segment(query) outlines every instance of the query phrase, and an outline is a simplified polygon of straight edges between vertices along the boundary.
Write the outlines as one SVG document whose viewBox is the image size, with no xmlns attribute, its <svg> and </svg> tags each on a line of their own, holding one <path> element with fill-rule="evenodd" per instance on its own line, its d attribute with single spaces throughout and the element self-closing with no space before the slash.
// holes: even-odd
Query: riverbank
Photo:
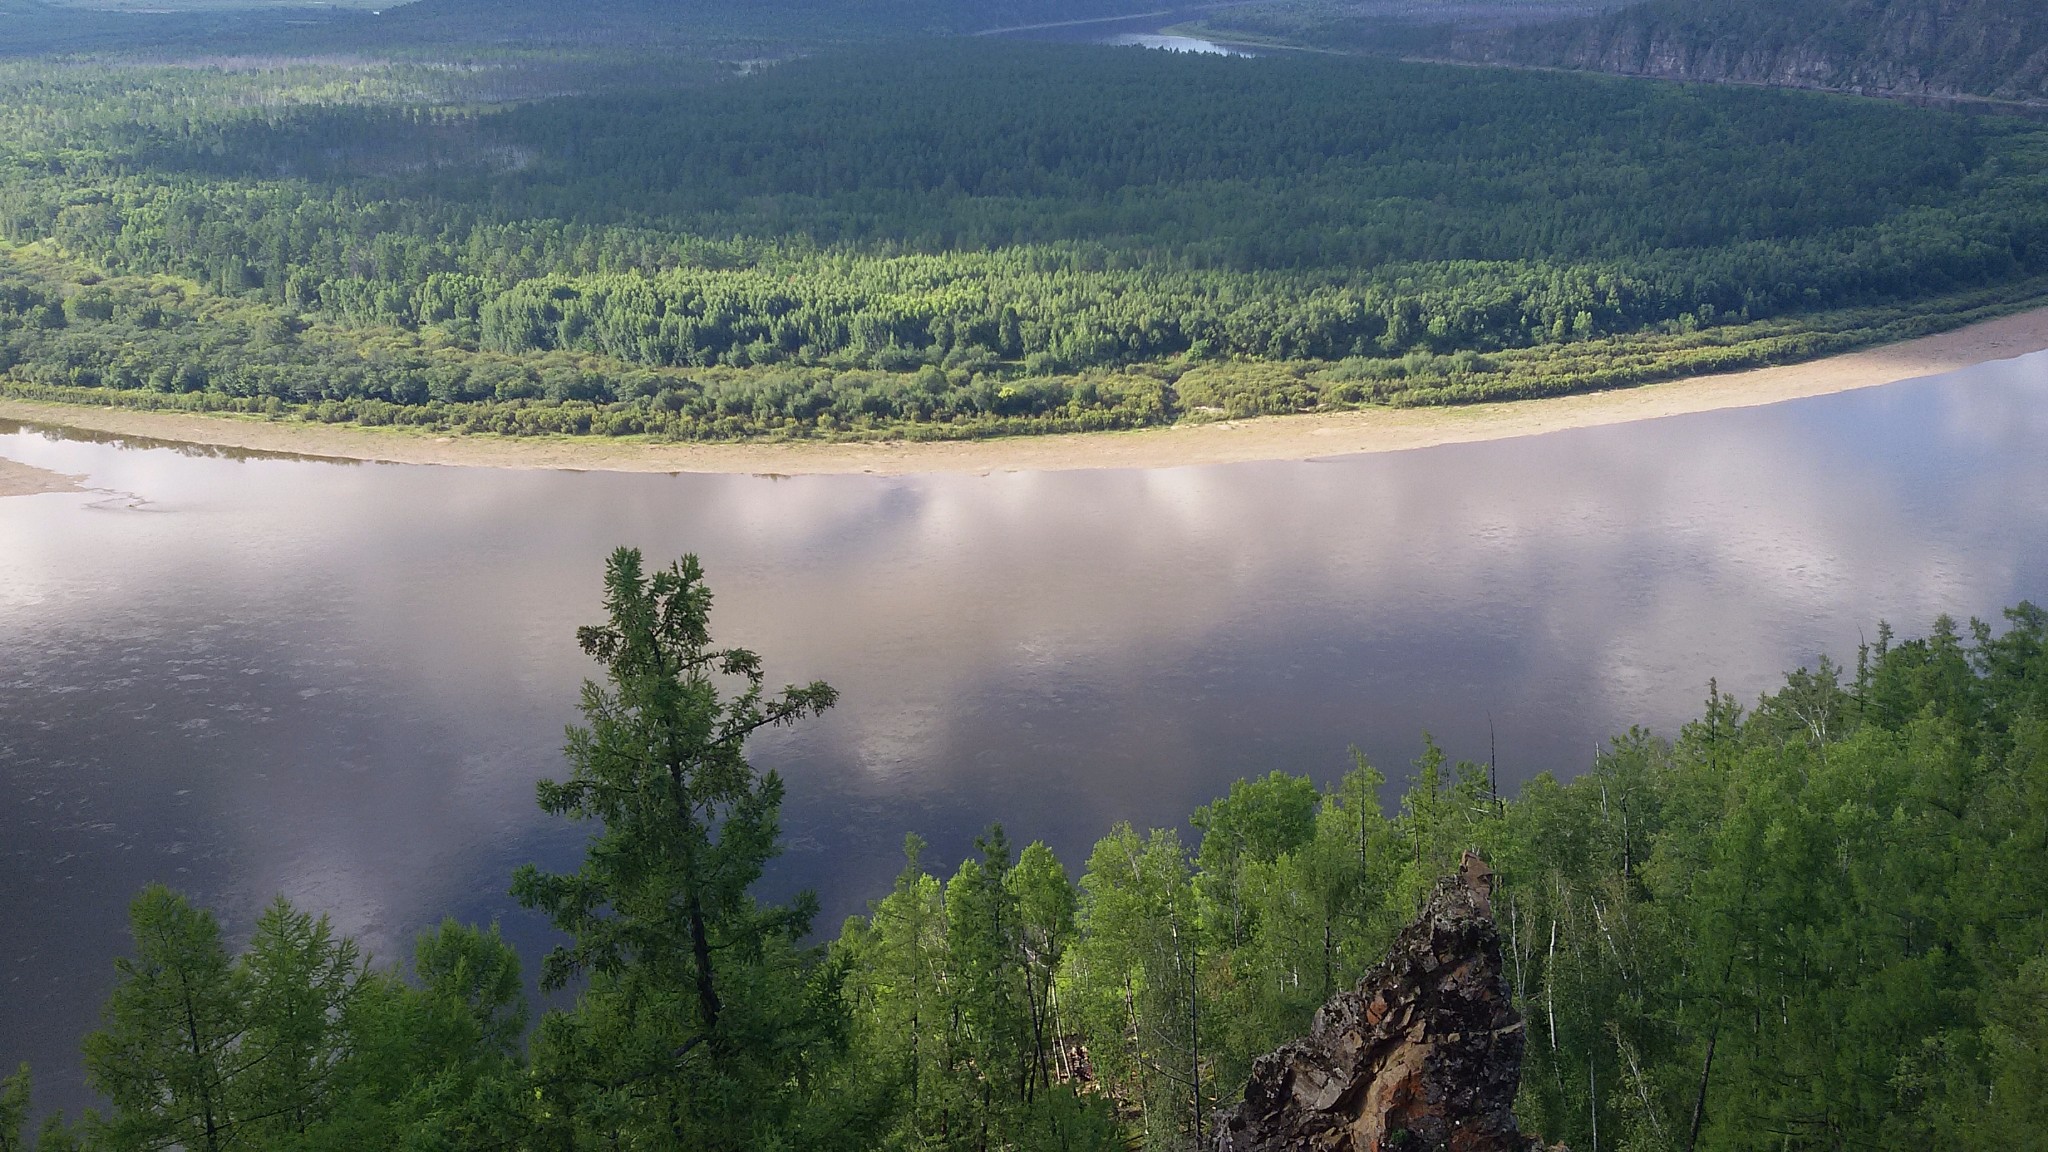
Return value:
<svg viewBox="0 0 2048 1152">
<path fill-rule="evenodd" d="M 1310 459 L 1517 437 L 1727 408 L 1754 406 L 1887 384 L 2048 350 L 2048 308 L 2040 308 L 1922 338 L 1805 362 L 1564 397 L 1447 407 L 1357 410 L 1113 432 L 937 442 L 674 443 L 621 438 L 459 436 L 245 417 L 144 411 L 0 399 L 0 419 L 244 450 L 386 462 L 484 467 L 658 472 L 825 474 L 1027 471 L 1170 467 Z"/>
</svg>

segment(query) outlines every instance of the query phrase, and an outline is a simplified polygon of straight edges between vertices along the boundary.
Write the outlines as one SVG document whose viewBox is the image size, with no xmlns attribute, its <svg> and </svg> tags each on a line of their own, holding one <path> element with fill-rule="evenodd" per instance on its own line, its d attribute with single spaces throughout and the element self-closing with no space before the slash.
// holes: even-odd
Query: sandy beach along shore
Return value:
<svg viewBox="0 0 2048 1152">
<path fill-rule="evenodd" d="M 1914 340 L 1801 363 L 1558 398 L 1438 408 L 1378 409 L 1261 418 L 1120 432 L 1013 437 L 978 441 L 695 444 L 583 437 L 519 438 L 420 434 L 397 430 L 0 400 L 0 419 L 247 450 L 387 462 L 489 467 L 666 472 L 809 474 L 963 472 L 1175 467 L 1254 461 L 1298 460 L 1515 437 L 1734 407 L 1754 406 L 1886 384 L 2048 350 L 2048 307 Z"/>
</svg>

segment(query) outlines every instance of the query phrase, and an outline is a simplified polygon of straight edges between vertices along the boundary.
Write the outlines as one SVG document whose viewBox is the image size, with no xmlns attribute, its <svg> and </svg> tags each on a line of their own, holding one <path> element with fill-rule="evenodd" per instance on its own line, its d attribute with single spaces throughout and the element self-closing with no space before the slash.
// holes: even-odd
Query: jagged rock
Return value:
<svg viewBox="0 0 2048 1152">
<path fill-rule="evenodd" d="M 1385 961 L 1368 973 L 1355 990 L 1334 996 L 1316 1015 L 1312 1034 L 1255 1061 L 1242 1103 L 1218 1117 L 1215 1145 L 1218 1152 L 1421 1152 L 1524 1152 L 1542 1147 L 1539 1140 L 1520 1134 L 1511 1108 L 1519 1086 L 1525 1032 L 1502 979 L 1500 942 L 1491 915 L 1491 870 L 1469 852 L 1459 874 L 1441 879 L 1417 920 L 1402 931 Z"/>
</svg>

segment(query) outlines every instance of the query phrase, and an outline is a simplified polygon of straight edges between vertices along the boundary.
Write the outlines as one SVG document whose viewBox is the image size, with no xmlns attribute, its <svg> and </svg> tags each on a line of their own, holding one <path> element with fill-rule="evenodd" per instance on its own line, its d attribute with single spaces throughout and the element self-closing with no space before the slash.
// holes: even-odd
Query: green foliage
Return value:
<svg viewBox="0 0 2048 1152">
<path fill-rule="evenodd" d="M 2021 1147 L 2048 1127 L 2048 960 L 2038 957 L 2028 960 L 2015 975 L 1995 987 L 1986 1009 L 1983 1056 L 1992 1068 L 1987 1108 L 1961 1107 L 1943 1125 L 1950 1140 L 1960 1138 L 1985 1147 Z"/>
<path fill-rule="evenodd" d="M 1118 1142 L 1114 1121 L 1101 1102 L 1077 1093 L 1074 1021 L 1064 1008 L 1056 977 L 1075 936 L 1075 892 L 1063 869 L 1044 844 L 1033 843 L 1011 864 L 1003 831 L 997 826 L 979 841 L 980 859 L 967 859 L 945 885 L 922 868 L 923 843 L 913 836 L 906 844 L 907 863 L 891 894 L 845 926 L 832 952 L 846 974 L 845 999 L 852 1022 L 852 1044 L 838 1083 L 828 1086 L 813 1111 L 841 1117 L 840 1138 L 860 1148 L 1054 1149 L 1111 1147 Z"/>
<path fill-rule="evenodd" d="M 136 956 L 115 962 L 123 980 L 107 1003 L 104 1028 L 86 1038 L 86 1061 L 92 1083 L 113 1105 L 113 1117 L 99 1133 L 99 1142 L 114 1150 L 178 1147 L 210 1152 L 253 1146 L 240 1091 L 236 1053 L 250 1025 L 248 973 L 230 962 L 214 917 L 160 885 L 152 885 L 131 904 L 130 917 Z"/>
<path fill-rule="evenodd" d="M 1302 1033 L 1302 1023 L 1330 996 L 1353 983 L 1382 956 L 1403 919 L 1396 893 L 1408 853 L 1394 825 L 1384 818 L 1378 801 L 1384 778 L 1360 757 L 1351 772 L 1319 798 L 1307 778 L 1279 777 L 1310 797 L 1314 812 L 1312 830 L 1300 841 L 1244 862 L 1240 899 L 1247 912 L 1237 940 L 1212 928 L 1209 935 L 1217 958 L 1207 970 L 1216 1007 L 1208 1015 L 1219 1024 L 1211 1041 L 1217 1097 L 1227 1100 L 1249 1073 L 1251 1060 Z M 1222 911 L 1206 865 L 1198 883 L 1207 890 L 1210 915 Z M 1212 834 L 1204 834 L 1202 854 L 1209 854 Z"/>
<path fill-rule="evenodd" d="M 447 71 L 411 64 L 346 72 L 299 64 L 266 73 L 16 64 L 0 70 L 0 234 L 15 243 L 0 278 L 0 386 L 13 394 L 466 431 L 709 438 L 897 435 L 920 438 L 1102 429 L 1374 404 L 1448 403 L 1557 394 L 1796 359 L 1943 327 L 2041 298 L 2048 238 L 2038 127 L 1830 97 L 1351 60 L 1191 60 L 1166 54 L 1021 44 L 890 45 L 787 62 L 740 79 L 479 110 Z"/>
<path fill-rule="evenodd" d="M 600 822 L 579 871 L 554 876 L 527 865 L 516 874 L 512 891 L 523 905 L 544 911 L 572 939 L 545 959 L 542 986 L 558 990 L 579 976 L 586 981 L 574 1010 L 546 1015 L 534 1048 L 546 1129 L 575 1147 L 655 1140 L 701 1149 L 760 1147 L 786 1128 L 804 1066 L 826 1054 L 840 1024 L 829 970 L 818 969 L 800 946 L 817 908 L 807 893 L 786 907 L 761 907 L 748 892 L 778 848 L 781 779 L 755 772 L 743 756 L 749 734 L 817 714 L 833 705 L 836 693 L 822 682 L 767 695 L 760 658 L 749 650 L 712 648 L 709 627 L 710 596 L 695 556 L 648 574 L 637 551 L 621 548 L 606 563 L 604 624 L 578 629 L 582 649 L 605 666 L 607 685 L 585 682 L 581 707 L 587 726 L 570 728 L 566 750 L 571 776 L 539 784 L 539 804 L 550 813 Z M 740 684 L 730 698 L 721 692 L 720 677 Z"/>
<path fill-rule="evenodd" d="M 449 923 L 421 938 L 415 969 L 418 988 L 369 969 L 356 944 L 334 934 L 326 918 L 303 913 L 279 898 L 259 916 L 247 951 L 230 959 L 213 916 L 162 886 L 151 886 L 130 907 L 136 955 L 116 962 L 122 978 L 105 1011 L 106 1025 L 84 1042 L 89 1076 L 113 1108 L 109 1117 L 87 1116 L 86 1135 L 92 1149 L 252 1149 L 318 1152 L 398 1146 L 421 1151 L 516 1146 L 530 1132 L 520 1056 L 525 1013 L 517 959 L 498 937 Z M 52 1116 L 37 1148 L 77 1147 L 77 1135 Z"/>
<path fill-rule="evenodd" d="M 26 1123 L 31 1094 L 32 1078 L 29 1066 L 24 1062 L 15 1074 L 0 1080 L 0 1152 L 24 1152 L 28 1146 L 24 1143 L 23 1130 Z"/>
<path fill-rule="evenodd" d="M 1253 927 L 1245 896 L 1247 872 L 1298 849 L 1313 836 L 1316 791 L 1312 782 L 1276 771 L 1263 779 L 1233 783 L 1228 797 L 1197 808 L 1189 823 L 1202 834 L 1196 862 L 1200 872 L 1199 890 L 1207 902 L 1221 912 L 1220 922 L 1206 927 L 1232 946 L 1242 945 Z"/>
<path fill-rule="evenodd" d="M 353 942 L 335 938 L 324 916 L 317 920 L 279 898 L 259 917 L 252 945 L 239 964 L 249 981 L 247 1008 L 249 1024 L 236 1053 L 247 1069 L 241 1076 L 243 1090 L 264 1105 L 248 1118 L 253 1146 L 284 1147 L 304 1139 L 316 1120 L 330 1113 L 336 1070 L 347 1054 L 333 1037 L 359 988 L 361 957 Z"/>
<path fill-rule="evenodd" d="M 1073 950 L 1065 988 L 1084 1036 L 1095 1041 L 1086 1048 L 1094 1074 L 1110 1087 L 1112 1098 L 1139 1118 L 1139 1130 L 1146 1148 L 1180 1148 L 1194 1144 L 1216 1090 L 1213 1080 L 1202 1085 L 1200 970 L 1202 962 L 1196 896 L 1187 853 L 1174 830 L 1156 830 L 1143 839 L 1127 824 L 1121 824 L 1095 846 L 1081 880 L 1080 937 Z"/>
<path fill-rule="evenodd" d="M 1204 845 L 1192 862 L 1172 835 L 1118 829 L 1098 845 L 1083 883 L 1082 932 L 1066 973 L 1104 1090 L 1131 1110 L 1151 1146 L 1189 1147 L 1188 1099 L 1199 1070 L 1205 1103 L 1227 1103 L 1253 1057 L 1301 1031 L 1329 988 L 1355 980 L 1462 847 L 1483 848 L 1500 873 L 1496 902 L 1511 993 L 1531 1024 L 1519 1111 L 1528 1127 L 1580 1147 L 1593 1137 L 1627 1148 L 2016 1147 L 2037 1133 L 2045 1032 L 2040 954 L 2048 928 L 2048 789 L 2042 784 L 2048 613 L 2022 605 L 2003 634 L 1940 620 L 1928 638 L 1896 645 L 1886 629 L 1849 677 L 1829 662 L 1792 675 L 1748 715 L 1718 691 L 1674 743 L 1627 732 L 1569 785 L 1540 776 L 1512 800 L 1495 800 L 1482 766 L 1451 763 L 1427 740 L 1397 820 L 1379 816 L 1376 778 L 1365 765 L 1323 798 L 1311 836 L 1301 832 L 1300 780 L 1268 776 L 1201 810 Z M 1192 946 L 1174 937 L 1191 902 L 1209 930 Z"/>
<path fill-rule="evenodd" d="M 372 977 L 350 1008 L 349 1021 L 353 1041 L 334 1077 L 337 1103 L 324 1125 L 306 1142 L 309 1147 L 335 1150 L 395 1144 L 418 1152 L 520 1146 L 532 1136 L 531 1093 L 522 1059 L 527 1012 L 518 958 L 493 927 L 487 932 L 447 921 L 418 939 L 413 965 L 414 986 L 386 977 Z"/>
<path fill-rule="evenodd" d="M 1145 427 L 1173 422 L 1376 405 L 1432 405 L 1551 396 L 1787 362 L 1945 330 L 2039 304 L 2048 279 L 1929 300 L 1904 308 L 1863 308 L 1685 332 L 1657 332 L 1511 350 L 1489 355 L 1412 353 L 1397 360 L 1172 362 L 1003 382 L 998 372 L 926 366 L 911 374 L 824 367 L 661 369 L 565 351 L 521 356 L 467 350 L 432 332 L 340 329 L 257 301 L 225 298 L 168 278 L 101 277 L 51 260 L 39 249 L 0 250 L 1 290 L 0 361 L 14 366 L 0 381 L 0 394 L 59 402 L 170 411 L 213 412 L 464 434 L 639 436 L 686 440 L 899 437 L 918 440 Z M 111 323 L 71 322 L 60 302 L 80 288 L 103 288 L 116 305 Z"/>
</svg>

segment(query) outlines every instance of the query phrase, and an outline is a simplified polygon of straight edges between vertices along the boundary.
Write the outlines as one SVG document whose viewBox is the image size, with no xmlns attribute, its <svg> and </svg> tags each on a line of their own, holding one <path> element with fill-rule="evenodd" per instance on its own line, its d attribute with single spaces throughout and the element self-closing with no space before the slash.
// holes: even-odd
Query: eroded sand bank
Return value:
<svg viewBox="0 0 2048 1152">
<path fill-rule="evenodd" d="M 0 498 L 48 493 L 83 491 L 76 479 L 15 461 L 0 457 Z"/>
</svg>

